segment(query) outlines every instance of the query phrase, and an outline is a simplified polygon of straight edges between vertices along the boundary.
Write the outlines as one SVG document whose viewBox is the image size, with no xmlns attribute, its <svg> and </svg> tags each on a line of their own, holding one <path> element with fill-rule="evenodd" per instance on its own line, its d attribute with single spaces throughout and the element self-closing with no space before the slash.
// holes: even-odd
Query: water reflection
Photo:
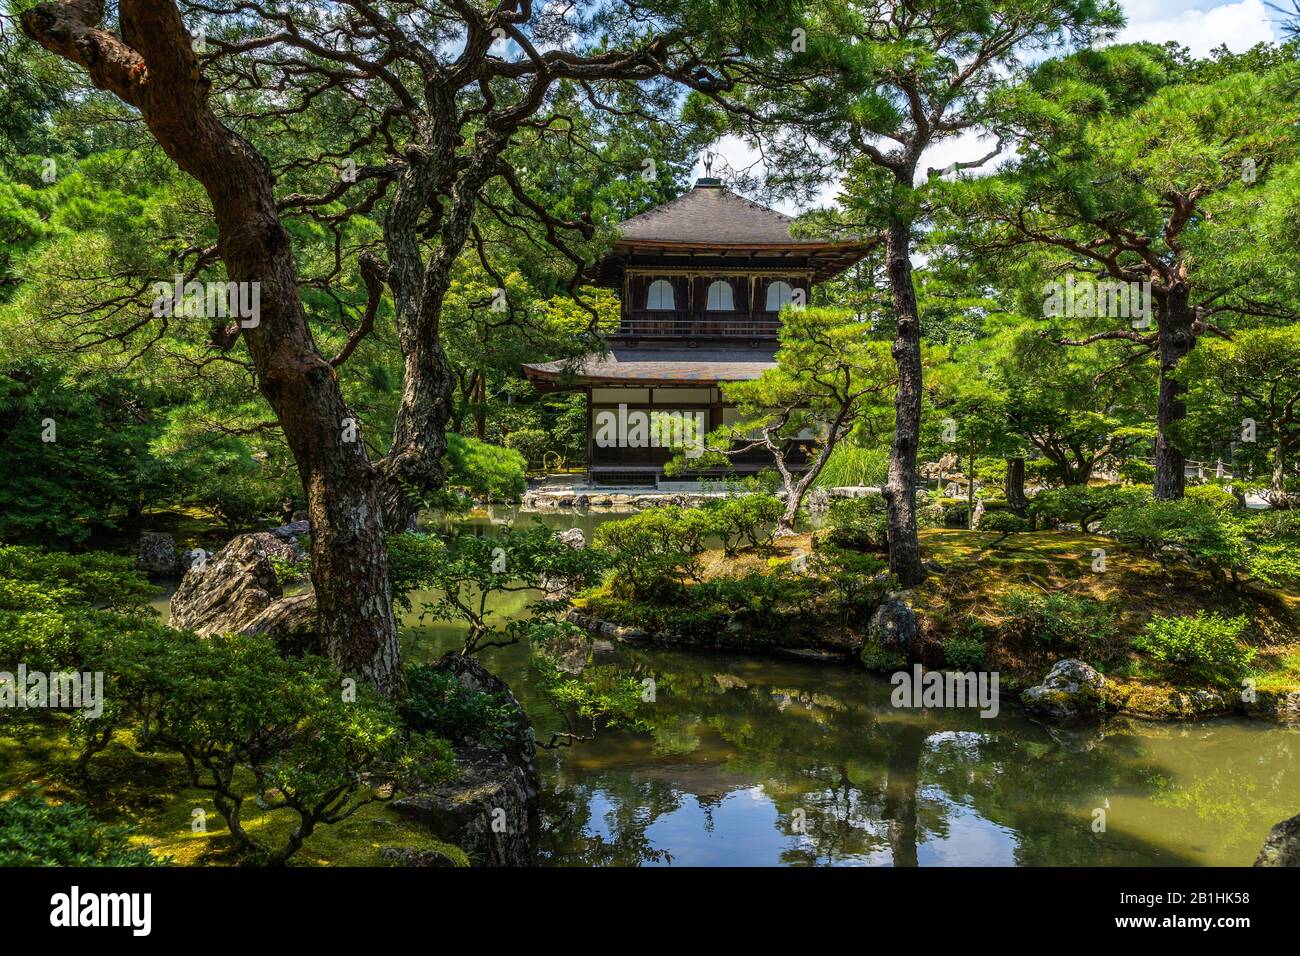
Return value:
<svg viewBox="0 0 1300 956">
<path fill-rule="evenodd" d="M 597 644 L 594 665 L 656 680 L 656 703 L 646 706 L 647 731 L 603 731 L 596 741 L 544 753 L 539 860 L 550 865 L 1249 865 L 1272 824 L 1300 810 L 1300 764 L 1294 755 L 1297 732 L 1277 725 L 1230 720 L 1181 725 L 1119 723 L 1104 729 L 1064 732 L 1032 722 L 1005 701 L 999 718 L 984 720 L 974 711 L 901 710 L 890 707 L 887 681 L 849 668 L 734 655 L 634 649 Z M 538 690 L 526 647 L 488 650 L 483 659 L 516 688 L 544 738 L 561 724 Z M 458 645 L 460 635 L 453 625 L 424 626 L 410 616 L 404 637 L 410 656 L 427 660 Z M 551 527 L 593 529 L 605 516 L 550 514 L 544 518 Z M 522 613 L 528 595 L 511 595 L 497 608 L 503 616 Z M 470 523 L 479 533 L 492 534 L 496 524 L 484 518 Z"/>
</svg>

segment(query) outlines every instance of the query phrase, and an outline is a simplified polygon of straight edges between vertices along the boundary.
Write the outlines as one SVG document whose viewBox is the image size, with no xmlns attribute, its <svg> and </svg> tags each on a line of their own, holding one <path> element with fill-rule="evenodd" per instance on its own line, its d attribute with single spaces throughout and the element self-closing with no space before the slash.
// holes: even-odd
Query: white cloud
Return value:
<svg viewBox="0 0 1300 956">
<path fill-rule="evenodd" d="M 1193 56 L 1206 56 L 1215 47 L 1225 43 L 1232 52 L 1244 52 L 1260 42 L 1278 41 L 1282 38 L 1279 21 L 1283 16 L 1260 0 L 1250 0 L 1214 5 L 1212 0 L 1120 0 L 1129 22 L 1117 37 L 1117 42 L 1149 41 L 1159 43 L 1174 40 L 1189 48 Z M 928 168 L 942 169 L 955 161 L 971 161 L 982 157 L 992 149 L 995 140 L 968 132 L 952 138 L 926 151 L 919 165 L 917 181 L 923 181 Z M 715 164 L 714 175 L 728 167 L 761 172 L 758 154 L 734 136 L 727 136 L 714 145 L 713 150 L 720 159 Z M 838 191 L 838 182 L 823 185 L 812 201 L 812 207 L 833 205 Z M 781 211 L 793 216 L 807 207 L 783 201 L 772 204 Z M 980 169 L 984 172 L 994 169 L 1011 156 L 1003 154 Z M 703 176 L 703 164 L 697 164 L 694 175 Z"/>
<path fill-rule="evenodd" d="M 1160 43 L 1173 40 L 1189 48 L 1194 56 L 1205 56 L 1215 47 L 1225 43 L 1232 52 L 1243 52 L 1256 44 L 1280 39 L 1277 21 L 1281 15 L 1267 7 L 1262 0 L 1246 0 L 1214 6 L 1181 0 L 1127 0 L 1122 4 L 1130 22 L 1117 38 L 1122 42 L 1147 41 Z"/>
</svg>

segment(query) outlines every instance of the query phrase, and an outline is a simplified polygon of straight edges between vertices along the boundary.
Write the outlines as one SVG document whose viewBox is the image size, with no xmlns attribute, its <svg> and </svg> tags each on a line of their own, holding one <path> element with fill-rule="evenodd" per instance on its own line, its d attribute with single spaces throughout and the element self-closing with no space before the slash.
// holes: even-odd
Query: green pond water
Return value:
<svg viewBox="0 0 1300 956">
<path fill-rule="evenodd" d="M 538 844 L 540 863 L 553 865 L 1250 865 L 1271 825 L 1300 811 L 1300 730 L 1273 723 L 1223 719 L 1193 723 L 1119 722 L 1100 729 L 1065 732 L 1033 721 L 1007 699 L 994 719 L 973 711 L 893 708 L 889 680 L 850 667 L 735 654 L 597 645 L 595 664 L 655 679 L 656 702 L 645 705 L 651 731 L 601 730 L 596 740 L 538 753 L 543 786 Z M 565 726 L 541 692 L 525 645 L 484 650 L 482 660 L 516 690 L 543 740 Z M 421 622 L 417 612 L 404 620 L 404 646 L 411 660 L 431 660 L 460 645 L 458 627 Z M 507 520 L 526 523 L 540 517 L 498 511 L 465 522 L 479 534 L 494 534 Z M 581 527 L 588 535 L 607 515 L 548 514 L 540 518 L 552 528 Z M 530 596 L 516 593 L 496 605 L 503 619 L 523 613 Z"/>
<path fill-rule="evenodd" d="M 1300 811 L 1300 727 L 1227 718 L 1189 723 L 1114 722 L 1102 728 L 1066 731 L 1031 720 L 1008 698 L 996 718 L 983 719 L 973 710 L 894 708 L 889 680 L 843 664 L 811 664 L 778 657 L 636 648 L 597 643 L 595 665 L 655 679 L 656 702 L 644 706 L 651 731 L 600 730 L 595 740 L 538 753 L 542 790 L 537 856 L 543 865 L 1250 865 L 1272 825 Z M 512 686 L 531 716 L 541 741 L 566 727 L 542 692 L 526 645 L 481 651 L 483 661 Z M 403 623 L 404 651 L 410 660 L 429 661 L 461 646 L 463 627 L 420 620 L 419 606 L 435 596 L 416 594 Z M 492 535 L 508 522 L 542 521 L 556 530 L 580 526 L 587 537 L 608 514 L 525 514 L 498 509 L 461 522 L 476 533 Z M 529 594 L 511 594 L 495 603 L 500 622 L 525 613 Z M 168 594 L 156 602 L 165 615 Z"/>
</svg>

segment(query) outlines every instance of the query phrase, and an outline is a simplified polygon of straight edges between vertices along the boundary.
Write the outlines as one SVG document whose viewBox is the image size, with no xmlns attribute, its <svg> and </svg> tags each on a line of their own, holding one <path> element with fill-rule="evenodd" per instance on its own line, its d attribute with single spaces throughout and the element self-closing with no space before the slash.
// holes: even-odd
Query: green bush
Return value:
<svg viewBox="0 0 1300 956">
<path fill-rule="evenodd" d="M 834 550 L 819 553 L 814 565 L 816 571 L 826 582 L 826 597 L 830 606 L 840 612 L 843 622 L 847 625 L 860 624 L 868 619 L 875 610 L 897 586 L 896 580 L 885 572 L 888 566 L 885 560 L 875 556 L 847 550 Z"/>
<path fill-rule="evenodd" d="M 1158 616 L 1149 621 L 1144 632 L 1134 640 L 1134 647 L 1170 667 L 1179 677 L 1227 687 L 1236 687 L 1246 675 L 1256 654 L 1256 650 L 1242 643 L 1241 638 L 1248 622 L 1244 616 L 1228 618 L 1201 610 L 1194 616 Z"/>
<path fill-rule="evenodd" d="M 1027 483 L 1031 483 L 1043 487 L 1057 487 L 1063 484 L 1063 478 L 1060 467 L 1048 459 L 1044 458 L 1032 458 L 1025 461 L 1025 478 Z"/>
<path fill-rule="evenodd" d="M 1221 511 L 1229 512 L 1238 510 L 1241 506 L 1236 497 L 1223 486 L 1216 484 L 1189 485 L 1185 490 L 1186 499 L 1207 504 Z"/>
<path fill-rule="evenodd" d="M 1016 587 L 1001 596 L 1001 609 L 1005 619 L 1001 628 L 1007 636 L 1078 648 L 1085 653 L 1104 660 L 1114 658 L 1119 650 L 1115 642 L 1120 630 L 1117 612 L 1104 603 L 1090 598 L 1060 593 L 1048 593 L 1025 587 Z"/>
<path fill-rule="evenodd" d="M 156 857 L 145 848 L 130 846 L 128 828 L 109 826 L 96 819 L 87 808 L 73 803 L 52 803 L 31 790 L 0 803 L 0 867 L 30 866 L 133 867 L 165 866 L 172 862 L 171 857 Z"/>
<path fill-rule="evenodd" d="M 511 432 L 504 438 L 505 447 L 517 452 L 526 460 L 528 466 L 532 468 L 541 468 L 544 458 L 551 445 L 550 437 L 545 430 L 538 428 L 526 428 Z"/>
<path fill-rule="evenodd" d="M 557 612 L 558 593 L 581 591 L 598 582 L 609 566 L 610 556 L 600 548 L 572 548 L 549 529 L 539 524 L 522 530 L 505 528 L 496 536 L 479 536 L 468 532 L 442 536 L 412 533 L 389 537 L 390 581 L 396 604 L 410 610 L 412 590 L 434 591 L 435 599 L 424 602 L 422 615 L 430 615 L 433 620 L 461 623 L 469 627 L 462 653 L 471 653 L 482 641 L 500 635 L 513 642 L 514 637 L 497 627 L 493 595 L 534 590 L 545 591 L 544 597 L 528 606 L 535 614 Z"/>
<path fill-rule="evenodd" d="M 982 515 L 977 529 L 982 532 L 996 533 L 1000 535 L 990 546 L 997 547 L 1008 537 L 1012 534 L 1029 530 L 1029 522 L 1008 511 L 989 511 Z"/>
<path fill-rule="evenodd" d="M 505 695 L 475 690 L 465 686 L 454 674 L 431 665 L 412 665 L 406 671 L 408 696 L 400 709 L 407 728 L 458 743 L 466 743 L 497 750 L 506 749 L 521 731 L 519 714 Z"/>
<path fill-rule="evenodd" d="M 784 503 L 773 494 L 756 493 L 725 496 L 706 500 L 699 510 L 708 518 L 710 534 L 721 539 L 726 555 L 734 556 L 739 547 L 746 542 L 753 547 L 763 547 L 771 544 L 777 521 L 784 512 Z"/>
<path fill-rule="evenodd" d="M 886 504 L 881 496 L 873 495 L 868 497 L 836 499 L 832 501 L 827 516 L 825 542 L 833 547 L 860 552 L 882 552 L 887 550 L 887 515 Z"/>
<path fill-rule="evenodd" d="M 711 644 L 730 627 L 737 632 L 730 642 L 761 646 L 816 629 L 818 620 L 814 605 L 825 586 L 813 576 L 778 570 L 769 573 L 753 572 L 740 578 L 720 578 L 686 587 L 669 600 L 600 596 L 589 599 L 588 610 L 596 616 L 653 633 L 667 633 L 688 641 Z"/>
<path fill-rule="evenodd" d="M 130 558 L 99 552 L 77 554 L 49 551 L 36 547 L 0 546 L 0 581 L 8 581 L 13 586 L 21 585 L 36 592 L 43 591 L 57 598 L 58 604 L 101 607 L 117 611 L 143 611 L 158 589 L 150 583 L 145 575 L 135 570 Z M 21 604 L 8 609 L 23 610 Z"/>
<path fill-rule="evenodd" d="M 628 518 L 606 522 L 598 527 L 593 537 L 593 545 L 609 552 L 616 570 L 615 589 L 635 598 L 644 599 L 667 597 L 681 589 L 685 579 L 698 577 L 697 557 L 705 548 L 707 538 L 714 533 L 714 523 L 705 511 L 668 505 L 649 508 Z"/>
<path fill-rule="evenodd" d="M 1119 466 L 1118 473 L 1122 479 L 1132 484 L 1151 486 L 1154 480 L 1155 470 L 1153 465 L 1138 459 L 1128 459 Z"/>
<path fill-rule="evenodd" d="M 129 731 L 138 750 L 176 753 L 185 758 L 191 785 L 209 793 L 239 846 L 258 862 L 278 863 L 288 859 L 317 826 L 341 821 L 366 804 L 452 774 L 450 751 L 445 742 L 422 734 L 406 734 L 394 709 L 365 685 L 352 686 L 330 663 L 319 657 L 284 658 L 268 636 L 219 635 L 205 638 L 164 626 L 155 619 L 95 609 L 62 599 L 28 610 L 0 610 L 0 669 L 11 670 L 21 660 L 32 670 L 103 673 L 103 712 L 72 711 L 68 736 L 81 749 L 75 771 L 86 777 L 93 757 L 120 731 Z M 240 813 L 245 801 L 257 797 L 270 812 L 296 813 L 297 822 L 283 844 L 273 846 L 241 827 Z M 48 561 L 10 561 L 8 570 L 38 577 L 48 572 Z M 4 712 L 6 721 L 26 719 L 27 710 Z M 33 582 L 9 577 L 10 593 Z M 104 581 L 95 578 L 93 593 L 104 593 Z"/>
<path fill-rule="evenodd" d="M 981 669 L 986 661 L 987 650 L 984 640 L 980 637 L 972 635 L 950 637 L 941 642 L 947 666 L 963 671 L 972 671 Z"/>
<path fill-rule="evenodd" d="M 1246 569 L 1248 552 L 1243 528 L 1233 515 L 1207 502 L 1185 499 L 1151 500 L 1118 508 L 1106 516 L 1102 526 L 1123 542 L 1137 546 L 1166 567 L 1171 563 L 1179 563 L 1211 575 L 1218 580 Z"/>
<path fill-rule="evenodd" d="M 754 572 L 738 578 L 719 578 L 696 585 L 689 590 L 693 607 L 715 611 L 723 621 L 737 623 L 756 636 L 767 640 L 780 632 L 796 628 L 802 620 L 810 619 L 810 604 L 817 591 L 817 583 L 810 577 L 781 570 L 768 573 Z"/>
<path fill-rule="evenodd" d="M 1093 487 L 1078 485 L 1055 489 L 1046 489 L 1035 494 L 1030 501 L 1030 511 L 1037 523 L 1048 529 L 1060 524 L 1070 523 L 1077 524 L 1082 531 L 1087 532 L 1093 530 L 1092 526 L 1117 508 L 1142 503 L 1149 496 L 1141 489 L 1115 486 Z"/>
<path fill-rule="evenodd" d="M 1247 569 L 1251 577 L 1270 587 L 1294 587 L 1300 584 L 1300 511 L 1269 511 L 1249 517 L 1244 524 L 1250 543 Z"/>
<path fill-rule="evenodd" d="M 526 464 L 524 456 L 511 448 L 506 448 L 455 433 L 447 433 L 448 445 L 446 459 L 449 486 L 462 488 L 472 496 L 507 502 L 519 500 L 526 489 Z"/>
</svg>

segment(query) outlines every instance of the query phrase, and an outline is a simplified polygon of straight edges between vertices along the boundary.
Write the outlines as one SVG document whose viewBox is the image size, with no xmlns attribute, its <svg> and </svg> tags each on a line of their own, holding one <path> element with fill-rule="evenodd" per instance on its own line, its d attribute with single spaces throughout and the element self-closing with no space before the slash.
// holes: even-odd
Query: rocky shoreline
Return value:
<svg viewBox="0 0 1300 956">
<path fill-rule="evenodd" d="M 1300 725 L 1300 692 L 1255 692 L 1253 701 L 1241 701 L 1212 689 L 1187 690 L 1108 678 L 1083 661 L 1065 658 L 1056 662 L 1039 684 L 1024 687 L 1019 694 L 1020 703 L 1029 713 L 1054 724 L 1067 725 L 1118 717 L 1155 721 L 1177 721 L 1234 715 Z M 739 646 L 722 633 L 706 644 L 667 632 L 655 633 L 600 618 L 571 607 L 565 618 L 594 637 L 635 646 L 656 646 L 710 650 L 726 650 L 775 655 L 825 663 L 849 664 L 858 658 L 852 649 L 819 647 Z M 896 610 L 882 616 L 889 603 L 879 609 L 871 627 L 887 637 L 902 634 L 883 643 L 906 652 L 906 627 L 900 631 L 899 621 L 906 621 L 906 615 Z"/>
<path fill-rule="evenodd" d="M 526 492 L 521 501 L 521 510 L 543 512 L 569 510 L 597 510 L 619 512 L 632 512 L 655 506 L 670 505 L 681 507 L 697 507 L 709 500 L 725 497 L 732 492 L 722 491 L 661 491 L 633 490 L 626 492 L 570 487 L 566 488 L 540 488 Z M 880 494 L 880 488 L 867 486 L 846 486 L 825 489 L 826 498 L 846 498 L 867 497 Z M 784 492 L 776 492 L 777 497 L 784 498 Z"/>
</svg>

